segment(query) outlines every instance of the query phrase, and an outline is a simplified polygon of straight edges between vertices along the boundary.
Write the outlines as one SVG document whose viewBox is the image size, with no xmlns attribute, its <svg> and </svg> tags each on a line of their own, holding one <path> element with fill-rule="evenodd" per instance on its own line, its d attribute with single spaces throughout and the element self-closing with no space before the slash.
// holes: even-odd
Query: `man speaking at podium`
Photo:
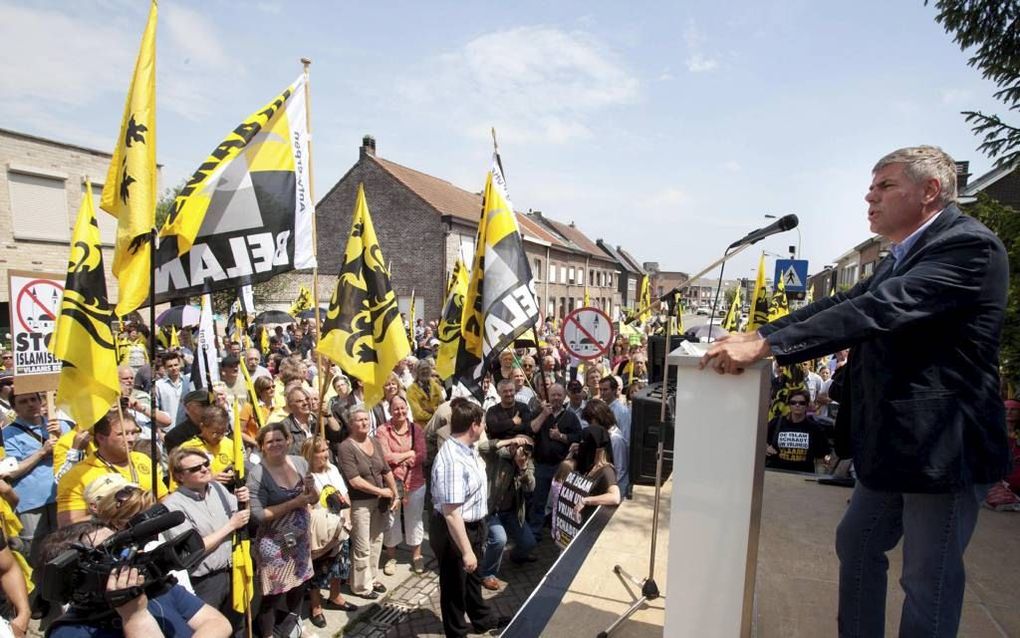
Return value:
<svg viewBox="0 0 1020 638">
<path fill-rule="evenodd" d="M 963 555 L 975 526 L 980 502 L 990 484 L 1004 477 L 1009 462 L 998 371 L 1000 337 L 1007 297 L 1008 265 L 1003 243 L 982 224 L 962 214 L 957 205 L 955 162 L 937 146 L 898 149 L 877 162 L 866 198 L 870 229 L 892 241 L 891 254 L 879 263 L 873 276 L 845 292 L 817 301 L 754 332 L 719 340 L 705 355 L 700 365 L 733 375 L 749 364 L 772 354 L 782 366 L 851 348 L 839 418 L 849 427 L 858 482 L 835 536 L 839 560 L 839 636 L 880 636 L 884 635 L 888 560 L 885 554 L 904 538 L 900 636 L 956 636 L 965 586 Z"/>
</svg>

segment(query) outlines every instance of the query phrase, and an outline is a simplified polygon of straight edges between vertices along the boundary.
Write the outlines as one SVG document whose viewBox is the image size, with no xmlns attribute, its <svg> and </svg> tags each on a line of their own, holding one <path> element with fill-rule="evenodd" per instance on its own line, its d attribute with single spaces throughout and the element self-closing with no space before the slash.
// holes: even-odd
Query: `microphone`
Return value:
<svg viewBox="0 0 1020 638">
<path fill-rule="evenodd" d="M 778 233 L 794 229 L 799 223 L 798 217 L 794 214 L 789 214 L 784 216 L 767 226 L 756 230 L 749 233 L 729 246 L 728 250 L 744 245 L 748 245 L 753 244 L 765 238 Z"/>
<path fill-rule="evenodd" d="M 157 535 L 175 527 L 185 521 L 185 514 L 180 511 L 172 511 L 151 518 L 119 532 L 110 537 L 102 544 L 114 551 L 122 547 L 143 542 L 151 539 Z"/>
</svg>

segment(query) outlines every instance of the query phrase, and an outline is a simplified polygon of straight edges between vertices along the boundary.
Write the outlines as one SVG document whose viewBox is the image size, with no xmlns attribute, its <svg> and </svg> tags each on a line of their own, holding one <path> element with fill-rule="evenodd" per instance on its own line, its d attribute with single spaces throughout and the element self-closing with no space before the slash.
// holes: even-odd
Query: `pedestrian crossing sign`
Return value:
<svg viewBox="0 0 1020 638">
<path fill-rule="evenodd" d="M 782 279 L 786 293 L 797 292 L 805 292 L 807 286 L 808 260 L 784 259 L 776 260 L 775 269 L 774 282 Z"/>
</svg>

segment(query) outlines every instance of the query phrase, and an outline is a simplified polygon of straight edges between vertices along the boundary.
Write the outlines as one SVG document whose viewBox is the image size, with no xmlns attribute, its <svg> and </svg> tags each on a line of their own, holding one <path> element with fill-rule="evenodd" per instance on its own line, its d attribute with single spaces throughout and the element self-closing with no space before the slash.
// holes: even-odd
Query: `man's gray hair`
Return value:
<svg viewBox="0 0 1020 638">
<path fill-rule="evenodd" d="M 514 383 L 513 380 L 504 378 L 500 380 L 497 384 L 497 391 L 501 391 L 505 387 L 513 387 Z"/>
<path fill-rule="evenodd" d="M 930 179 L 935 179 L 939 181 L 941 188 L 939 204 L 946 205 L 957 201 L 957 181 L 956 164 L 952 157 L 940 148 L 935 146 L 923 145 L 922 146 L 901 148 L 890 153 L 879 160 L 873 169 L 873 173 L 890 164 L 904 164 L 904 172 L 916 183 Z"/>
</svg>

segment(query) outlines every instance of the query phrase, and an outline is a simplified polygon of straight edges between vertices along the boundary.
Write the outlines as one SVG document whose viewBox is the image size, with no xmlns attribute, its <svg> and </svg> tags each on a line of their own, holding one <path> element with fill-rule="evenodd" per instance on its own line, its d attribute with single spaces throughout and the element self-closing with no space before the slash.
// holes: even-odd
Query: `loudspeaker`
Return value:
<svg viewBox="0 0 1020 638">
<path fill-rule="evenodd" d="M 664 457 L 662 478 L 663 482 L 671 475 L 674 439 L 673 396 L 667 396 L 666 422 L 659 421 L 662 401 L 662 383 L 654 383 L 641 390 L 634 396 L 631 407 L 631 437 L 629 455 L 629 471 L 631 484 L 654 485 L 655 479 L 657 446 L 661 436 L 664 441 Z M 674 390 L 676 385 L 672 385 L 670 395 Z M 660 337 L 660 344 L 665 340 Z"/>
<path fill-rule="evenodd" d="M 649 383 L 661 382 L 663 379 L 663 367 L 665 335 L 650 335 L 647 343 Z M 680 346 L 681 343 L 687 340 L 683 335 L 673 335 L 671 338 L 671 346 L 668 351 L 671 352 Z M 671 382 L 675 385 L 675 376 Z"/>
</svg>

